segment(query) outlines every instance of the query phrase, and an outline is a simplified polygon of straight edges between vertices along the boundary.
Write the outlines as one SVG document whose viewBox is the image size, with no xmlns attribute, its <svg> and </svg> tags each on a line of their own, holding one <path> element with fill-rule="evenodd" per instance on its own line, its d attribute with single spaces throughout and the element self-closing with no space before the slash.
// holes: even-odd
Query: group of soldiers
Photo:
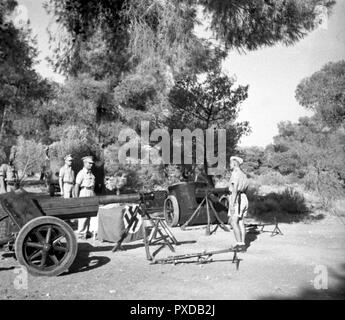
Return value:
<svg viewBox="0 0 345 320">
<path fill-rule="evenodd" d="M 246 196 L 246 192 L 248 187 L 248 180 L 246 175 L 241 168 L 243 161 L 240 157 L 232 156 L 230 159 L 230 168 L 232 172 L 229 184 L 230 195 L 229 198 L 229 221 L 232 225 L 236 242 L 236 246 L 241 247 L 245 246 L 245 228 L 244 219 L 248 210 L 248 200 Z M 92 156 L 83 157 L 83 167 L 76 176 L 72 167 L 73 158 L 70 154 L 64 157 L 65 165 L 59 169 L 59 184 L 62 198 L 81 197 L 91 197 L 95 195 L 95 183 L 96 179 L 94 175 L 91 171 L 94 163 Z M 13 162 L 14 158 L 10 158 L 9 163 L 0 165 L 0 193 L 4 193 L 9 192 L 17 188 L 18 180 L 18 175 Z M 85 238 L 89 237 L 90 218 L 78 219 L 78 226 L 77 235 L 81 238 Z"/>
<path fill-rule="evenodd" d="M 59 169 L 59 184 L 61 192 L 61 196 L 64 198 L 79 197 L 90 197 L 95 195 L 94 188 L 95 190 L 95 183 L 96 179 L 94 175 L 91 171 L 94 162 L 91 156 L 82 157 L 84 168 L 80 170 L 76 176 L 72 166 L 73 158 L 70 154 L 64 157 L 65 165 Z M 5 163 L 0 166 L 0 194 L 3 193 L 10 192 L 17 189 L 19 184 L 19 180 L 17 171 L 14 165 L 14 157 L 11 156 L 8 163 Z M 78 219 L 78 229 L 77 233 L 80 238 L 87 238 L 89 235 L 90 218 Z"/>
<path fill-rule="evenodd" d="M 73 158 L 70 154 L 64 157 L 65 162 L 64 166 L 60 168 L 59 175 L 59 184 L 61 192 L 61 196 L 64 198 L 79 197 L 91 197 L 95 195 L 94 188 L 95 190 L 95 181 L 96 179 L 94 175 L 91 171 L 94 162 L 92 156 L 87 156 L 82 158 L 83 162 L 83 167 L 76 176 L 72 167 Z M 78 228 L 77 233 L 80 238 L 84 238 L 86 239 L 89 235 L 90 218 L 82 218 L 78 220 Z"/>
</svg>

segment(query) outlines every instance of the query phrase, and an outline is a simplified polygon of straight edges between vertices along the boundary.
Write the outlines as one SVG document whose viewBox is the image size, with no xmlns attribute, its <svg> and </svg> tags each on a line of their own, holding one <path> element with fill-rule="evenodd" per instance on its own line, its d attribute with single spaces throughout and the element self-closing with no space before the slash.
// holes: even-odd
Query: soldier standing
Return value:
<svg viewBox="0 0 345 320">
<path fill-rule="evenodd" d="M 248 201 L 247 197 L 245 193 L 248 188 L 248 180 L 246 175 L 240 167 L 243 161 L 240 157 L 232 156 L 230 159 L 230 167 L 232 171 L 229 189 L 231 193 L 229 200 L 229 210 L 228 214 L 231 220 L 231 222 L 234 232 L 235 238 L 237 242 L 235 247 L 242 248 L 245 246 L 245 238 L 246 234 L 244 220 L 248 210 Z"/>
<path fill-rule="evenodd" d="M 18 188 L 18 174 L 16 169 L 14 165 L 14 159 L 12 158 L 11 157 L 8 164 L 2 164 L 0 168 L 0 193 L 12 192 L 10 191 L 15 190 Z"/>
<path fill-rule="evenodd" d="M 95 195 L 94 191 L 95 185 L 95 177 L 91 171 L 94 162 L 91 156 L 87 156 L 82 158 L 84 165 L 83 169 L 77 174 L 76 180 L 75 193 L 76 197 L 91 197 Z M 78 222 L 78 232 L 77 230 L 79 236 L 86 239 L 89 233 L 90 222 L 90 218 L 81 218 Z"/>
<path fill-rule="evenodd" d="M 70 154 L 66 156 L 65 155 L 64 161 L 65 159 L 65 164 L 64 166 L 60 168 L 59 175 L 59 184 L 61 192 L 61 196 L 65 198 L 69 198 L 73 197 L 74 193 L 75 174 L 72 168 L 72 162 L 73 158 Z"/>
</svg>

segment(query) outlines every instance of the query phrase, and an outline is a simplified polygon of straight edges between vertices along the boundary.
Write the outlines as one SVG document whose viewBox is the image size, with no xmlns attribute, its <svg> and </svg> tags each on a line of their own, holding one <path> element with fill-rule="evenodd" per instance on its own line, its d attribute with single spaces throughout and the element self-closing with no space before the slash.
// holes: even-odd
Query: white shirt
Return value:
<svg viewBox="0 0 345 320">
<path fill-rule="evenodd" d="M 71 167 L 65 165 L 60 169 L 59 174 L 59 178 L 62 178 L 63 182 L 66 183 L 70 183 L 74 184 L 75 179 L 75 175 L 74 172 Z"/>
<path fill-rule="evenodd" d="M 76 184 L 79 184 L 80 186 L 81 187 L 94 188 L 95 184 L 95 176 L 91 173 L 93 172 L 89 171 L 84 167 L 83 169 L 78 172 L 76 179 Z"/>
</svg>

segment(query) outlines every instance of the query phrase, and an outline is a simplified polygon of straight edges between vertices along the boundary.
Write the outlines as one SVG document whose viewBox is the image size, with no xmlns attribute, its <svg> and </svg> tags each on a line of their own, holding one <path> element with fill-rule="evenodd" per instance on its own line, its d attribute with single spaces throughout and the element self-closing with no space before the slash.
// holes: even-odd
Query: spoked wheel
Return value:
<svg viewBox="0 0 345 320">
<path fill-rule="evenodd" d="M 179 213 L 179 209 L 178 202 L 175 196 L 173 195 L 169 195 L 166 199 L 164 203 L 164 215 L 166 222 L 168 226 L 173 227 L 178 226 L 179 218 L 180 217 Z"/>
<path fill-rule="evenodd" d="M 229 208 L 229 197 L 226 195 L 222 195 L 219 200 L 222 205 L 224 205 L 228 210 Z M 228 220 L 228 224 L 230 228 L 231 230 L 232 228 L 231 216 L 229 216 Z"/>
<path fill-rule="evenodd" d="M 15 252 L 18 262 L 25 267 L 29 273 L 35 276 L 56 276 L 68 270 L 75 258 L 77 253 L 77 239 L 71 227 L 62 220 L 55 217 L 42 216 L 29 221 L 20 231 L 16 239 L 15 246 Z"/>
</svg>

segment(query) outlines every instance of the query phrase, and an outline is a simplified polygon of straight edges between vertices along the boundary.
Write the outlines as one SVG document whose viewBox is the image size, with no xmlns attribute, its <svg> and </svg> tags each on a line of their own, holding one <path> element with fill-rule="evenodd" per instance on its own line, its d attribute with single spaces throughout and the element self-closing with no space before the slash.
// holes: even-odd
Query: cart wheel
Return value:
<svg viewBox="0 0 345 320">
<path fill-rule="evenodd" d="M 32 275 L 37 276 L 56 276 L 68 270 L 76 256 L 78 247 L 76 237 L 71 227 L 62 220 L 55 217 L 42 216 L 29 221 L 19 232 L 15 242 L 15 253 L 18 261 L 22 266 L 26 267 L 28 272 Z"/>
<path fill-rule="evenodd" d="M 229 207 L 229 203 L 228 196 L 226 195 L 222 195 L 219 200 L 220 203 L 227 208 Z"/>
<path fill-rule="evenodd" d="M 169 195 L 166 199 L 164 203 L 164 216 L 168 226 L 173 227 L 178 226 L 179 218 L 180 217 L 179 213 L 179 209 L 178 202 L 175 196 L 173 195 Z"/>
</svg>

